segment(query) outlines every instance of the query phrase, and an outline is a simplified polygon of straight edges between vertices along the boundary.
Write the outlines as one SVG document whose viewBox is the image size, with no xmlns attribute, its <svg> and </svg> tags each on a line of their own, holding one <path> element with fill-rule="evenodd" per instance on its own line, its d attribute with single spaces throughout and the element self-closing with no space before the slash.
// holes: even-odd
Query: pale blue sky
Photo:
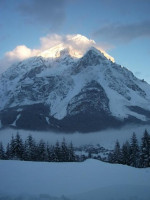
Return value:
<svg viewBox="0 0 150 200">
<path fill-rule="evenodd" d="M 26 45 L 29 49 L 38 48 L 40 44 L 40 38 L 44 37 L 48 34 L 54 34 L 54 33 L 62 35 L 69 34 L 76 34 L 78 33 L 96 41 L 100 46 L 104 47 L 109 54 L 115 58 L 116 62 L 126 67 L 134 73 L 137 77 L 147 80 L 150 84 L 150 16 L 149 12 L 150 8 L 150 0 L 0 0 L 0 59 L 2 59 L 5 53 L 12 50 L 19 45 Z"/>
</svg>

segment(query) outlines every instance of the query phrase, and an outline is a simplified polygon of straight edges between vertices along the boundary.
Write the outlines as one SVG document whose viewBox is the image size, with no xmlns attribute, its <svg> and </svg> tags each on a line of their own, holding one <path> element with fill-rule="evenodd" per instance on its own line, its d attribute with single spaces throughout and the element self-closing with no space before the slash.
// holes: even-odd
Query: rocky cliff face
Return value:
<svg viewBox="0 0 150 200">
<path fill-rule="evenodd" d="M 127 123 L 150 123 L 150 87 L 147 83 L 136 78 L 130 71 L 106 58 L 103 53 L 93 47 L 91 47 L 82 58 L 75 58 L 70 55 L 69 49 L 57 49 L 57 56 L 59 51 L 59 56 L 53 58 L 38 56 L 24 61 L 12 66 L 0 76 L 0 121 L 1 127 L 10 126 L 26 129 L 39 130 L 44 130 L 51 129 L 63 131 L 80 131 L 84 132 L 95 131 L 111 127 L 117 127 Z"/>
</svg>

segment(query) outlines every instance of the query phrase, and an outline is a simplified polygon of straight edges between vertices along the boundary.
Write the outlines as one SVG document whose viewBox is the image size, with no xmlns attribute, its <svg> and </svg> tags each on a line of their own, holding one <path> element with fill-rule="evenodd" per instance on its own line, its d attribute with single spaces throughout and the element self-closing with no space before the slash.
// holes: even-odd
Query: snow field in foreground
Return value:
<svg viewBox="0 0 150 200">
<path fill-rule="evenodd" d="M 59 198 L 57 199 L 66 199 L 62 195 L 66 197 L 70 200 L 114 200 L 150 200 L 150 168 L 144 169 L 139 169 L 127 166 L 120 165 L 114 164 L 104 163 L 100 161 L 89 159 L 84 162 L 78 163 L 57 163 L 35 162 L 13 161 L 0 161 L 0 200 L 3 199 L 16 199 L 20 200 L 29 199 L 56 199 L 50 197 L 54 196 Z"/>
</svg>

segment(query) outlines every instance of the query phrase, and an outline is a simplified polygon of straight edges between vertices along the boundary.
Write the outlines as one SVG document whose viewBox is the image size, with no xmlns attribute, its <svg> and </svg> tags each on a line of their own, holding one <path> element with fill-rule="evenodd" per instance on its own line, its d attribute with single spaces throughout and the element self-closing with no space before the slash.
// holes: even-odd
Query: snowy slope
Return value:
<svg viewBox="0 0 150 200">
<path fill-rule="evenodd" d="M 67 198 L 71 200 L 92 200 L 90 199 L 99 200 L 97 199 L 108 200 L 113 199 L 118 200 L 122 199 L 127 200 L 133 199 L 144 200 L 150 200 L 150 181 L 149 183 L 150 175 L 150 169 L 138 169 L 126 166 L 113 164 L 103 163 L 103 162 L 90 159 L 82 163 L 47 163 L 15 161 L 0 161 L 0 195 L 1 199 L 7 196 L 11 199 L 20 195 L 20 199 L 25 199 L 25 197 L 39 199 L 50 199 L 49 195 L 50 196 L 60 197 L 63 195 Z M 62 199 L 66 199 L 63 196 Z"/>
<path fill-rule="evenodd" d="M 65 46 L 64 44 L 60 44 L 39 54 L 39 56 L 25 60 L 11 67 L 0 76 L 0 114 L 1 126 L 6 126 L 10 125 L 28 129 L 34 129 L 38 123 L 37 129 L 47 129 L 52 128 L 65 130 L 82 131 L 87 131 L 83 124 L 89 123 L 92 130 L 104 129 L 108 127 L 113 127 L 122 125 L 122 123 L 135 123 L 143 122 L 150 123 L 150 85 L 143 81 L 138 79 L 127 69 L 117 64 L 105 53 L 93 47 L 89 47 L 86 53 L 83 55 L 75 49 L 70 46 Z M 79 40 L 89 40 L 86 38 L 79 35 L 73 39 L 77 42 Z M 77 123 L 80 119 L 81 124 Z M 31 119 L 33 120 L 32 124 L 30 123 Z"/>
</svg>

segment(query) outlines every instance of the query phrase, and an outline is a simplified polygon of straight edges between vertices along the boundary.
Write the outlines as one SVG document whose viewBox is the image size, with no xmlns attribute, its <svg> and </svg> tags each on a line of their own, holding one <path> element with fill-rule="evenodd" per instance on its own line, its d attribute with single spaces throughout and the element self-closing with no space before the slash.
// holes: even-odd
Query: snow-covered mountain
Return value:
<svg viewBox="0 0 150 200">
<path fill-rule="evenodd" d="M 38 56 L 30 58 L 12 66 L 0 76 L 0 127 L 11 126 L 26 129 L 44 129 L 42 130 L 53 129 L 63 131 L 81 131 L 83 132 L 94 131 L 111 127 L 117 127 L 129 123 L 150 123 L 150 85 L 144 81 L 137 78 L 127 69 L 115 63 L 111 57 L 94 47 L 89 47 L 85 54 L 82 56 L 80 51 L 75 51 L 72 47 L 61 44 L 40 53 Z M 83 39 L 78 36 L 75 40 Z"/>
</svg>

